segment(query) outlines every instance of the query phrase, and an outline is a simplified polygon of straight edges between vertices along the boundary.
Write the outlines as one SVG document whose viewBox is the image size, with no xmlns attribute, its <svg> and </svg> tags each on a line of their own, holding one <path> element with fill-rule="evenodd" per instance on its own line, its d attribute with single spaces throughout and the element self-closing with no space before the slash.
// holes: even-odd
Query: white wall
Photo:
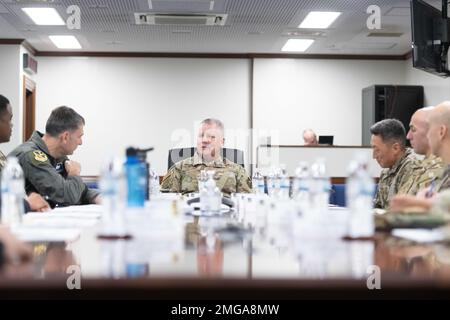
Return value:
<svg viewBox="0 0 450 320">
<path fill-rule="evenodd" d="M 102 161 L 105 155 L 122 155 L 128 145 L 133 145 L 141 147 L 154 146 L 156 150 L 149 155 L 149 159 L 159 175 L 166 173 L 168 149 L 176 147 L 194 146 L 196 138 L 196 124 L 208 116 L 222 119 L 227 130 L 226 137 L 226 146 L 243 149 L 248 160 L 248 141 L 245 137 L 250 125 L 250 64 L 248 60 L 226 59 L 117 58 L 75 58 L 39 57 L 39 71 L 37 77 L 37 104 L 36 129 L 44 131 L 46 121 L 52 109 L 63 104 L 75 108 L 86 120 L 84 144 L 75 152 L 73 159 L 78 160 L 83 164 L 82 175 L 97 175 Z M 234 135 L 235 131 L 243 134 L 237 140 Z"/>
<path fill-rule="evenodd" d="M 224 120 L 227 131 L 227 146 L 244 149 L 247 162 L 251 156 L 248 147 L 250 116 L 250 62 L 244 59 L 185 59 L 143 58 L 73 58 L 39 57 L 39 72 L 35 79 L 37 83 L 37 129 L 44 130 L 45 122 L 53 108 L 60 105 L 69 105 L 79 111 L 87 120 L 84 145 L 77 150 L 74 158 L 83 163 L 83 175 L 97 175 L 102 158 L 108 154 L 121 154 L 126 146 L 131 145 L 156 147 L 150 159 L 159 174 L 164 174 L 166 170 L 167 152 L 169 148 L 194 145 L 196 132 L 195 124 L 205 117 L 216 117 Z M 309 127 L 315 129 L 318 134 L 333 134 L 337 145 L 361 145 L 361 89 L 374 84 L 420 84 L 425 86 L 426 104 L 434 104 L 449 98 L 449 81 L 412 68 L 411 61 L 312 60 L 302 59 L 255 59 L 253 78 L 253 124 L 255 131 L 254 149 L 259 141 L 258 136 L 272 135 L 272 144 L 302 144 L 302 129 Z"/>
<path fill-rule="evenodd" d="M 326 163 L 327 174 L 331 177 L 348 177 L 348 170 L 349 160 L 354 158 L 355 154 L 362 155 L 368 160 L 368 172 L 374 177 L 380 177 L 381 168 L 374 158 L 372 158 L 372 149 L 369 147 L 341 147 L 339 148 L 323 146 L 313 147 L 293 146 L 277 147 L 279 146 L 265 147 L 260 146 L 258 149 L 258 168 L 262 169 L 262 173 L 268 173 L 272 166 L 277 166 L 284 165 L 288 176 L 294 176 L 300 160 L 312 164 L 319 158 L 325 159 Z"/>
<path fill-rule="evenodd" d="M 450 78 L 445 79 L 437 76 L 412 67 L 412 60 L 410 59 L 405 62 L 405 72 L 406 84 L 415 85 L 420 85 L 424 86 L 424 93 L 425 95 L 424 100 L 424 105 L 427 106 L 436 105 L 445 100 L 450 100 Z"/>
<path fill-rule="evenodd" d="M 400 84 L 404 82 L 404 67 L 402 62 L 396 61 L 371 61 L 276 59 L 256 59 L 254 66 L 254 107 L 253 120 L 256 133 L 260 130 L 272 130 L 272 144 L 297 145 L 303 143 L 302 131 L 307 128 L 312 128 L 318 135 L 335 135 L 334 144 L 339 145 L 361 145 L 361 101 L 362 89 L 373 84 Z"/>
<path fill-rule="evenodd" d="M 11 104 L 13 112 L 13 130 L 10 142 L 0 145 L 0 149 L 4 154 L 8 154 L 14 147 L 21 143 L 22 135 L 22 83 L 20 75 L 21 66 L 20 63 L 20 45 L 0 45 L 0 94 L 1 94 L 8 98 Z"/>
</svg>

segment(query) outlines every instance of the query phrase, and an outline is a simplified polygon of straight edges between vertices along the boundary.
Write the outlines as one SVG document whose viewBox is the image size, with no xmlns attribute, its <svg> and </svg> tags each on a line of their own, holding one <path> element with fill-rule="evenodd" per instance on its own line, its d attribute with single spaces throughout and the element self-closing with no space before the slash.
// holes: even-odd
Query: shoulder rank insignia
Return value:
<svg viewBox="0 0 450 320">
<path fill-rule="evenodd" d="M 39 150 L 35 150 L 34 152 L 33 150 L 34 159 L 40 162 L 46 162 L 48 159 L 47 155 L 43 152 Z"/>
</svg>

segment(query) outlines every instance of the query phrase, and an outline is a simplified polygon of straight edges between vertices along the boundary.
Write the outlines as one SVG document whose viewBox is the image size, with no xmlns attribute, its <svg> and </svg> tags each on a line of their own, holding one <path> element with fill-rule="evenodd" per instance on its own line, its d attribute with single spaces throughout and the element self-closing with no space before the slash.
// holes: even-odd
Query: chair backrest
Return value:
<svg viewBox="0 0 450 320">
<path fill-rule="evenodd" d="M 168 170 L 176 163 L 182 160 L 189 158 L 193 156 L 195 152 L 195 147 L 189 148 L 178 148 L 169 150 L 168 159 Z M 231 161 L 244 167 L 244 156 L 243 151 L 236 149 L 223 148 L 221 151 L 221 156 Z"/>
</svg>

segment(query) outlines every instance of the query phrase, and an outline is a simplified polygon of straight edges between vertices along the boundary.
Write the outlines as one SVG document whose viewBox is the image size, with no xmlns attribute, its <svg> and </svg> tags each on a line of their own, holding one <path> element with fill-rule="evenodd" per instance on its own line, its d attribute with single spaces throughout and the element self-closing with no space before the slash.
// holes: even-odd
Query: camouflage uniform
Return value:
<svg viewBox="0 0 450 320">
<path fill-rule="evenodd" d="M 411 175 L 407 179 L 403 185 L 399 188 L 398 193 L 401 194 L 405 194 L 416 195 L 418 191 L 427 187 L 428 187 L 431 182 L 441 177 L 444 172 L 442 159 L 433 155 L 431 155 L 426 157 L 422 160 L 416 160 L 413 165 Z"/>
<path fill-rule="evenodd" d="M 374 208 L 387 208 L 392 197 L 397 194 L 400 189 L 411 174 L 416 157 L 412 149 L 408 148 L 403 156 L 390 168 L 383 169 L 380 176 L 377 193 L 374 200 Z"/>
<path fill-rule="evenodd" d="M 0 172 L 2 171 L 6 164 L 7 160 L 6 156 L 0 151 Z"/>
<path fill-rule="evenodd" d="M 69 176 L 65 170 L 64 163 L 69 158 L 65 157 L 60 159 L 56 159 L 51 156 L 45 143 L 42 139 L 43 134 L 35 131 L 29 140 L 12 151 L 10 155 L 17 157 L 24 172 L 25 182 L 25 189 L 27 194 L 34 192 L 38 193 L 46 199 L 52 205 L 76 205 L 94 203 L 95 198 L 99 195 L 99 192 L 88 188 L 79 176 Z"/>
<path fill-rule="evenodd" d="M 447 189 L 450 189 L 450 165 L 447 165 L 447 166 L 444 171 L 442 176 L 439 178 L 435 187 L 435 192 L 441 192 Z"/>
<path fill-rule="evenodd" d="M 198 192 L 198 177 L 201 170 L 214 170 L 215 174 L 214 178 L 218 187 L 225 195 L 229 195 L 233 193 L 251 193 L 251 181 L 244 168 L 236 163 L 232 162 L 225 158 L 220 158 L 210 163 L 205 163 L 196 152 L 193 157 L 180 161 L 170 168 L 168 172 L 163 179 L 161 188 L 171 190 L 169 191 L 183 193 Z"/>
</svg>

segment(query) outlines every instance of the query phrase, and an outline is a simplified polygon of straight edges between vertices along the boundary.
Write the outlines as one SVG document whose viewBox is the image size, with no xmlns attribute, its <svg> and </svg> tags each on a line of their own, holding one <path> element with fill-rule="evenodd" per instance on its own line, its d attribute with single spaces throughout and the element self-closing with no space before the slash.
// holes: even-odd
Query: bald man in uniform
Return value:
<svg viewBox="0 0 450 320">
<path fill-rule="evenodd" d="M 393 198 L 390 204 L 390 209 L 393 211 L 400 211 L 409 207 L 420 207 L 424 209 L 430 209 L 436 201 L 436 196 L 443 191 L 450 188 L 450 101 L 445 101 L 432 110 L 427 120 L 429 127 L 427 134 L 427 138 L 431 149 L 431 153 L 441 158 L 445 169 L 443 172 L 442 176 L 435 180 L 429 187 L 418 192 L 417 196 L 407 195 L 399 195 Z"/>
</svg>

